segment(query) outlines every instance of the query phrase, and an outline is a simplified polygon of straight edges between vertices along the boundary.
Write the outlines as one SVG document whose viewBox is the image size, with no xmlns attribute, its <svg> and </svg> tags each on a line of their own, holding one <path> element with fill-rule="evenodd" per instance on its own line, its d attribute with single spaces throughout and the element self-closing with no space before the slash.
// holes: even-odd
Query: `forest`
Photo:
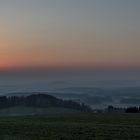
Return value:
<svg viewBox="0 0 140 140">
<path fill-rule="evenodd" d="M 6 108 L 19 106 L 32 107 L 44 108 L 55 107 L 62 108 L 60 107 L 64 108 L 68 108 L 78 110 L 82 112 L 91 112 L 92 110 L 89 106 L 84 104 L 85 103 L 78 103 L 71 100 L 65 100 L 59 99 L 53 96 L 45 94 L 34 94 L 30 95 L 25 97 L 26 96 L 1 96 L 0 99 L 0 109 L 4 109 Z"/>
</svg>

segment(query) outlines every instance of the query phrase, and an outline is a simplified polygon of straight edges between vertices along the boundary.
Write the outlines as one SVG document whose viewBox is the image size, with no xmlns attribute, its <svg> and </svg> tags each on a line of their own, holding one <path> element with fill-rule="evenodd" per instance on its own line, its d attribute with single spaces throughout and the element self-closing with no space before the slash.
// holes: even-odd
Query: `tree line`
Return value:
<svg viewBox="0 0 140 140">
<path fill-rule="evenodd" d="M 119 112 L 132 113 L 140 113 L 140 107 L 134 106 L 134 107 L 120 108 L 119 108 L 109 105 L 107 109 L 109 113 L 110 112 Z"/>
<path fill-rule="evenodd" d="M 18 106 L 35 107 L 43 108 L 54 107 L 60 107 L 73 109 L 78 110 L 84 112 L 91 112 L 92 110 L 89 106 L 82 103 L 83 104 L 75 102 L 71 100 L 65 100 L 59 99 L 53 96 L 45 94 L 33 94 L 31 95 L 25 97 L 25 96 L 20 97 L 22 96 L 8 96 L 10 97 L 4 96 L 0 96 L 0 109 L 2 109 L 12 107 Z"/>
</svg>

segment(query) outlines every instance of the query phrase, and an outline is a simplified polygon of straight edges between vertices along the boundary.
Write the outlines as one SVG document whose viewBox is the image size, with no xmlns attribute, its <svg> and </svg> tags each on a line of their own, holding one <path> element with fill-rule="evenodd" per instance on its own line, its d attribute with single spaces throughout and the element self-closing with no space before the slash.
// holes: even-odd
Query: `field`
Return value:
<svg viewBox="0 0 140 140">
<path fill-rule="evenodd" d="M 0 120 L 0 140 L 140 140 L 140 114 L 86 114 L 82 114 L 78 113 L 77 114 L 53 115 L 41 116 L 37 116 L 15 117 L 1 117 Z"/>
</svg>

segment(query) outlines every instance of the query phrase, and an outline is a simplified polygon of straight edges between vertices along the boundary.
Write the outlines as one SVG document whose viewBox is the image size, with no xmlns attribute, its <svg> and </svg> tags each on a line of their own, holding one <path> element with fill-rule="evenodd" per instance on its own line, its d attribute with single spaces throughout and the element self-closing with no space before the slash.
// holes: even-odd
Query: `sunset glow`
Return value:
<svg viewBox="0 0 140 140">
<path fill-rule="evenodd" d="M 73 0 L 65 2 L 65 0 L 44 0 L 34 0 L 27 1 L 29 0 L 20 1 L 2 0 L 0 4 L 0 70 L 10 69 L 42 68 L 59 68 L 72 67 L 100 69 L 110 69 L 114 68 L 118 69 L 125 68 L 129 69 L 133 68 L 135 69 L 140 68 L 140 13 L 139 5 L 140 7 L 140 1 L 138 0 L 131 1 L 131 0 L 116 1 L 108 0 L 106 2 L 103 0 L 100 1 L 96 0 L 92 1 L 76 0 L 78 1 Z"/>
</svg>

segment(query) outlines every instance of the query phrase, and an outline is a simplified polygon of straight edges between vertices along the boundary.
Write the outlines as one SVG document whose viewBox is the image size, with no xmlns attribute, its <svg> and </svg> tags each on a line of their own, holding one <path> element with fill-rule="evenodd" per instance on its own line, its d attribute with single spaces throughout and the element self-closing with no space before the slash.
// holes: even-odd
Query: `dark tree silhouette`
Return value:
<svg viewBox="0 0 140 140">
<path fill-rule="evenodd" d="M 140 108 L 138 107 L 129 107 L 126 109 L 126 113 L 140 113 Z"/>
<path fill-rule="evenodd" d="M 59 99 L 53 96 L 45 94 L 34 94 L 26 97 L 10 96 L 12 97 L 1 96 L 0 99 L 0 109 L 2 109 L 10 107 L 18 106 L 35 107 L 45 108 L 52 107 L 58 107 L 69 108 L 85 112 L 90 112 L 93 110 L 90 107 L 84 104 L 82 104 L 75 102 L 71 100 L 65 100 Z"/>
</svg>

